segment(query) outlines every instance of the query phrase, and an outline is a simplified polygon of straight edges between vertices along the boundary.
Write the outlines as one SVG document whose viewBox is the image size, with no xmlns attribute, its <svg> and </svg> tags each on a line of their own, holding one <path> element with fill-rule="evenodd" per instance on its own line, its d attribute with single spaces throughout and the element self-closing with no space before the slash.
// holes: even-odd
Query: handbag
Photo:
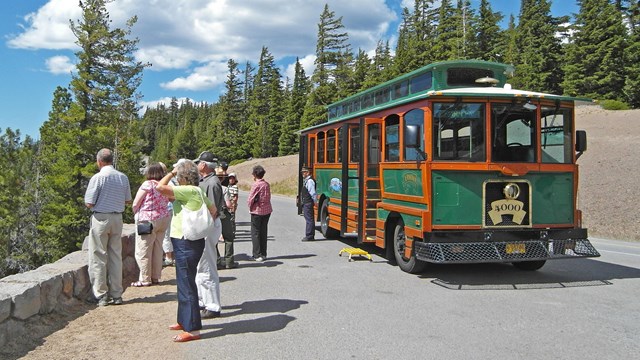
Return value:
<svg viewBox="0 0 640 360">
<path fill-rule="evenodd" d="M 138 235 L 151 234 L 153 229 L 153 225 L 151 222 L 143 221 L 137 223 L 137 233 Z"/>
<path fill-rule="evenodd" d="M 214 225 L 214 220 L 209 212 L 209 211 L 204 200 L 204 196 L 202 190 L 198 187 L 202 200 L 202 205 L 198 210 L 192 211 L 183 206 L 181 211 L 182 215 L 182 230 L 184 238 L 188 240 L 198 240 L 203 238 L 212 233 L 212 229 Z"/>
</svg>

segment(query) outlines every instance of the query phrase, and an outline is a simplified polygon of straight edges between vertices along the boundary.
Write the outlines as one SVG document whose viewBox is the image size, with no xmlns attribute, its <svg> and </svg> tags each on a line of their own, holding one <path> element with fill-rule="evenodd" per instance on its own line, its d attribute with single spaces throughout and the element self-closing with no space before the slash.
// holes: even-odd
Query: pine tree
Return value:
<svg viewBox="0 0 640 360">
<path fill-rule="evenodd" d="M 221 95 L 218 102 L 215 120 L 214 140 L 214 144 L 213 148 L 220 158 L 230 161 L 243 158 L 246 156 L 239 145 L 244 140 L 240 137 L 242 124 L 244 116 L 243 84 L 241 77 L 241 72 L 238 67 L 238 63 L 231 59 L 227 63 L 228 71 L 227 78 L 225 82 L 225 93 Z"/>
<path fill-rule="evenodd" d="M 251 153 L 254 157 L 271 157 L 277 154 L 278 139 L 280 130 L 279 127 L 284 117 L 283 98 L 283 93 L 281 83 L 281 77 L 273 56 L 266 47 L 263 47 L 261 53 L 257 72 L 254 78 L 254 83 L 248 104 L 248 109 L 249 117 L 252 122 L 250 131 L 246 134 L 251 138 L 244 139 L 252 144 Z"/>
<path fill-rule="evenodd" d="M 433 7 L 434 0 L 415 0 L 414 5 L 414 10 L 412 18 L 413 31 L 409 37 L 408 46 L 416 56 L 410 56 L 406 71 L 412 71 L 431 63 L 436 59 L 433 48 L 435 40 L 437 35 L 436 30 L 436 25 L 438 22 L 438 8 Z"/>
<path fill-rule="evenodd" d="M 47 246 L 51 261 L 79 248 L 82 240 L 88 231 L 88 213 L 85 209 L 83 198 L 89 174 L 83 174 L 84 166 L 89 166 L 85 162 L 83 167 L 86 156 L 81 139 L 84 133 L 78 126 L 83 112 L 81 107 L 73 101 L 71 94 L 66 88 L 58 87 L 54 93 L 51 110 L 48 119 L 40 129 L 40 145 L 38 157 L 40 176 L 38 180 L 41 205 L 41 214 L 38 226 L 39 232 L 39 241 Z"/>
<path fill-rule="evenodd" d="M 458 59 L 474 59 L 479 58 L 478 44 L 479 22 L 479 18 L 472 7 L 469 0 L 458 0 L 455 12 L 458 23 L 459 31 L 462 35 L 458 49 Z"/>
<path fill-rule="evenodd" d="M 176 155 L 177 158 L 183 158 L 192 159 L 196 158 L 201 150 L 198 146 L 194 133 L 193 127 L 196 113 L 193 108 L 193 104 L 188 100 L 180 106 L 180 120 L 182 124 L 179 128 L 174 138 L 172 153 Z"/>
<path fill-rule="evenodd" d="M 334 80 L 336 89 L 335 100 L 350 96 L 356 92 L 356 87 L 354 83 L 354 76 L 353 72 L 354 68 L 354 57 L 351 49 L 347 46 L 344 50 L 340 51 L 336 54 L 336 65 L 333 74 L 333 80 Z"/>
<path fill-rule="evenodd" d="M 436 27 L 436 37 L 432 47 L 433 55 L 433 60 L 438 61 L 451 60 L 459 57 L 459 49 L 461 46 L 462 35 L 460 31 L 459 23 L 455 16 L 455 12 L 450 0 L 442 0 L 438 15 L 438 24 Z"/>
<path fill-rule="evenodd" d="M 412 42 L 412 38 L 416 36 L 412 16 L 407 8 L 405 7 L 402 12 L 402 22 L 399 28 L 398 38 L 396 46 L 395 56 L 393 60 L 393 75 L 396 76 L 412 71 L 410 66 L 412 59 L 416 57 L 416 49 L 410 46 Z"/>
<path fill-rule="evenodd" d="M 562 49 L 559 39 L 555 36 L 559 26 L 560 19 L 551 16 L 549 0 L 522 0 L 519 21 L 516 31 L 516 42 L 519 48 L 519 60 L 516 64 L 516 77 L 512 80 L 517 88 L 522 88 L 534 91 L 560 93 L 560 83 L 562 79 L 561 61 Z"/>
<path fill-rule="evenodd" d="M 625 27 L 622 21 L 621 13 L 607 0 L 579 0 L 580 10 L 576 17 L 575 30 L 570 43 L 567 48 L 567 54 L 564 68 L 565 74 L 563 85 L 566 94 L 584 96 L 600 99 L 625 100 L 623 92 L 625 77 L 624 55 L 625 39 Z"/>
<path fill-rule="evenodd" d="M 506 58 L 504 52 L 505 46 L 505 38 L 498 24 L 502 20 L 503 16 L 500 12 L 493 12 L 490 4 L 488 0 L 481 0 L 479 14 L 478 39 L 478 58 L 483 60 L 492 61 L 501 61 Z"/>
<path fill-rule="evenodd" d="M 364 87 L 367 88 L 372 87 L 389 80 L 393 78 L 393 64 L 388 41 L 384 42 L 379 40 L 376 47 L 375 53 L 365 80 Z"/>
<path fill-rule="evenodd" d="M 339 88 L 335 80 L 335 70 L 339 64 L 343 64 L 347 63 L 344 58 L 345 54 L 349 54 L 343 50 L 348 49 L 348 35 L 343 30 L 342 18 L 336 18 L 334 12 L 330 11 L 328 5 L 325 4 L 324 10 L 320 17 L 320 21 L 318 25 L 318 36 L 316 50 L 315 70 L 311 78 L 314 87 L 310 94 L 306 104 L 302 122 L 303 127 L 315 125 L 326 121 L 326 114 L 325 107 L 331 103 L 339 99 L 338 92 Z"/>
<path fill-rule="evenodd" d="M 367 80 L 370 76 L 369 77 L 370 70 L 371 72 L 372 63 L 367 53 L 363 50 L 359 48 L 358 54 L 355 59 L 354 63 L 353 80 L 354 86 L 357 91 L 361 91 L 367 88 Z M 391 71 L 395 74 L 396 68 L 392 63 L 392 67 Z"/>
<path fill-rule="evenodd" d="M 512 14 L 509 19 L 508 28 L 504 31 L 505 42 L 504 47 L 499 52 L 504 55 L 502 57 L 502 62 L 514 65 L 519 63 L 519 49 L 517 41 L 517 32 L 516 27 L 515 18 Z"/>
<path fill-rule="evenodd" d="M 0 131 L 0 166 L 3 170 L 0 175 L 0 278 L 8 275 L 33 269 L 48 260 L 47 249 L 38 242 L 36 226 L 39 210 L 38 205 L 37 178 L 38 165 L 33 160 L 36 156 L 37 143 L 28 136 L 23 140 L 19 130 L 14 131 L 7 127 L 3 135 Z"/>
<path fill-rule="evenodd" d="M 254 79 L 255 73 L 255 68 L 251 63 L 247 61 L 243 70 L 244 82 L 242 100 L 243 98 L 243 114 L 240 126 L 241 139 L 240 143 L 235 145 L 241 150 L 244 158 L 252 157 L 253 143 L 246 138 L 254 131 L 253 126 L 253 122 L 249 114 L 249 102 L 253 92 Z"/>
<path fill-rule="evenodd" d="M 296 153 L 299 149 L 298 135 L 294 132 L 300 129 L 300 122 L 304 111 L 304 107 L 310 87 L 309 80 L 305 73 L 304 69 L 300 63 L 298 58 L 296 58 L 294 79 L 289 96 L 286 115 L 279 140 L 278 156 L 282 156 Z"/>
<path fill-rule="evenodd" d="M 625 99 L 633 108 L 640 108 L 640 0 L 635 0 L 630 5 L 626 11 L 626 17 L 629 30 L 629 34 L 627 44 L 625 51 L 625 67 L 626 79 L 624 89 Z"/>
<path fill-rule="evenodd" d="M 136 49 L 138 39 L 129 39 L 131 28 L 136 22 L 135 16 L 128 20 L 125 29 L 111 29 L 109 15 L 106 9 L 107 0 L 87 0 L 80 3 L 83 18 L 70 24 L 80 49 L 76 54 L 78 61 L 70 85 L 72 97 L 65 89 L 57 89 L 49 118 L 41 130 L 40 162 L 42 166 L 42 176 L 38 186 L 43 196 L 42 213 L 39 225 L 42 237 L 51 242 L 52 261 L 79 247 L 88 230 L 88 215 L 83 198 L 89 178 L 96 172 L 95 155 L 100 148 L 106 147 L 114 149 L 115 156 L 114 165 L 129 176 L 133 189 L 141 179 L 139 173 L 140 159 L 138 135 L 141 130 L 133 126 L 137 118 L 136 103 L 138 96 L 136 92 L 141 80 L 142 71 L 146 65 L 135 61 L 133 55 Z M 130 212 L 124 221 L 132 221 Z"/>
</svg>

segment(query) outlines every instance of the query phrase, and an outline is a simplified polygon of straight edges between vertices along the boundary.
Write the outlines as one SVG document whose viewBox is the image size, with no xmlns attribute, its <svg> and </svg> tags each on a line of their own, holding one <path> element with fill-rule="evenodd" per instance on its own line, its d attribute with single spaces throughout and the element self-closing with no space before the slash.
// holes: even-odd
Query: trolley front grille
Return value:
<svg viewBox="0 0 640 360">
<path fill-rule="evenodd" d="M 546 241 L 540 240 L 508 242 L 481 242 L 459 243 L 435 243 L 415 242 L 415 253 L 418 260 L 435 263 L 470 263 L 493 262 L 508 262 L 561 259 L 566 258 L 595 257 L 601 256 L 587 239 L 581 239 L 571 240 L 552 240 Z"/>
</svg>

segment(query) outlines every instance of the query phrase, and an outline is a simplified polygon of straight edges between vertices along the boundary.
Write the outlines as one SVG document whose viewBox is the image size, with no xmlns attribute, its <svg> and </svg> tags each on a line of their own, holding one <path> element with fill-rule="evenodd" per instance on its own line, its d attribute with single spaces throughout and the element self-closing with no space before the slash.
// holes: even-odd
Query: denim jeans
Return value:
<svg viewBox="0 0 640 360">
<path fill-rule="evenodd" d="M 202 327 L 199 305 L 198 292 L 195 279 L 196 279 L 197 267 L 204 250 L 205 244 L 205 239 L 193 240 L 171 238 L 173 244 L 176 274 L 178 303 L 177 322 L 188 332 L 201 329 Z"/>
</svg>

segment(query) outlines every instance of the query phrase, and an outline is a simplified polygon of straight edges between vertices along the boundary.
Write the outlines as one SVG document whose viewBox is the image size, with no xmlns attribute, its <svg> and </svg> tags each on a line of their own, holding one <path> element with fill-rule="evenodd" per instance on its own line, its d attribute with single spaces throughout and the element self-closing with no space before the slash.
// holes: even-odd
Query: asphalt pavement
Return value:
<svg viewBox="0 0 640 360">
<path fill-rule="evenodd" d="M 338 255 L 343 248 L 358 247 L 352 240 L 326 240 L 318 231 L 315 242 L 301 242 L 304 232 L 304 219 L 297 215 L 294 199 L 276 196 L 272 200 L 274 210 L 269 223 L 268 256 L 265 262 L 250 262 L 251 248 L 250 231 L 245 192 L 241 192 L 236 243 L 236 259 L 240 264 L 240 268 L 220 271 L 223 318 L 204 321 L 202 340 L 183 344 L 181 349 L 185 359 L 490 359 L 628 359 L 640 352 L 640 312 L 636 306 L 640 288 L 640 244 L 600 239 L 592 241 L 603 257 L 550 261 L 537 272 L 521 271 L 508 264 L 431 265 L 422 274 L 411 275 L 388 263 L 382 256 L 383 252 L 371 246 L 360 246 L 372 254 L 372 261 L 356 255 L 351 262 L 346 254 Z"/>
</svg>

